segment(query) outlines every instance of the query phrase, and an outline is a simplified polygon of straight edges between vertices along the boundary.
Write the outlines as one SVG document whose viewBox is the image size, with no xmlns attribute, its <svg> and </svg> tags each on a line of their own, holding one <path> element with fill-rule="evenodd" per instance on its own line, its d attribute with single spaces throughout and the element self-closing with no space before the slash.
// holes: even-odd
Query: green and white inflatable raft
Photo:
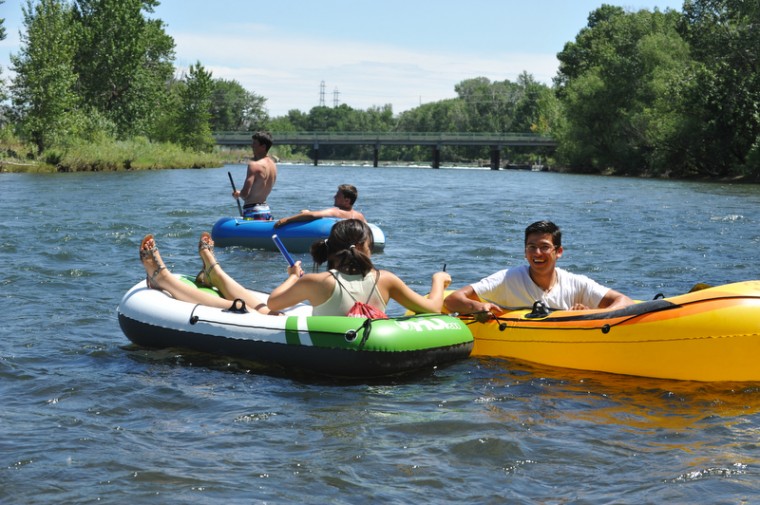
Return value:
<svg viewBox="0 0 760 505">
<path fill-rule="evenodd" d="M 120 326 L 129 340 L 140 346 L 150 348 L 182 348 L 310 373 L 338 377 L 367 378 L 394 375 L 438 366 L 468 357 L 473 347 L 473 337 L 467 326 L 457 318 L 440 314 L 424 314 L 377 320 L 349 317 L 311 316 L 311 305 L 301 304 L 287 309 L 284 316 L 263 315 L 252 309 L 241 313 L 239 304 L 230 303 L 232 311 L 179 301 L 160 291 L 147 288 L 145 281 L 140 281 L 125 294 L 117 309 Z M 255 292 L 264 301 L 267 293 Z"/>
</svg>

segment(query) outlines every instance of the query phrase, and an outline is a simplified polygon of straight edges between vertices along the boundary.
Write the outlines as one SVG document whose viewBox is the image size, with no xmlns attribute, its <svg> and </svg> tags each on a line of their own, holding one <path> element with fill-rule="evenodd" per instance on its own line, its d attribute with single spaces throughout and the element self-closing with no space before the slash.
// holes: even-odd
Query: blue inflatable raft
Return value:
<svg viewBox="0 0 760 505">
<path fill-rule="evenodd" d="M 293 222 L 277 228 L 274 227 L 275 221 L 262 221 L 248 220 L 237 217 L 222 217 L 214 225 L 212 231 L 212 238 L 216 246 L 224 247 L 231 246 L 240 246 L 250 248 L 277 251 L 276 246 L 272 240 L 272 235 L 277 234 L 288 251 L 298 253 L 308 252 L 312 243 L 316 240 L 328 237 L 332 226 L 340 219 L 332 218 L 321 218 L 307 222 Z M 383 251 L 385 244 L 385 236 L 382 230 L 376 225 L 368 223 L 373 233 L 374 243 L 374 252 Z"/>
</svg>

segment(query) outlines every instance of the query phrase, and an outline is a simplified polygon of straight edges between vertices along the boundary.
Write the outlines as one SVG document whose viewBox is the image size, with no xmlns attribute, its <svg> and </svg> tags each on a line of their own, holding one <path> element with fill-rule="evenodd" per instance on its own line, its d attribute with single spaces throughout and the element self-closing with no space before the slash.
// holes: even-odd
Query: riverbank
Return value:
<svg viewBox="0 0 760 505">
<path fill-rule="evenodd" d="M 210 153 L 197 152 L 184 149 L 174 144 L 166 143 L 153 143 L 143 138 L 139 138 L 126 141 L 83 142 L 62 148 L 51 148 L 37 155 L 31 147 L 22 144 L 4 145 L 0 157 L 0 172 L 52 173 L 57 172 L 89 172 L 131 170 L 147 170 L 183 167 L 188 168 L 200 168 L 217 167 L 229 162 L 229 156 L 241 156 L 230 152 L 214 151 Z"/>
<path fill-rule="evenodd" d="M 186 150 L 174 144 L 162 143 L 151 143 L 146 139 L 138 139 L 127 141 L 81 144 L 66 149 L 52 149 L 36 156 L 28 146 L 4 142 L 0 147 L 0 173 L 60 173 L 173 169 L 180 168 L 212 168 L 230 164 L 242 164 L 250 160 L 250 149 L 217 148 L 209 154 Z M 673 178 L 665 174 L 659 176 L 641 175 L 636 178 L 648 178 L 705 182 L 759 184 L 760 180 L 752 176 L 736 176 L 720 178 L 692 177 Z M 294 155 L 288 148 L 278 149 L 276 145 L 269 153 L 278 163 L 311 165 L 314 161 L 303 155 Z M 569 170 L 555 165 L 506 164 L 498 170 L 508 170 L 542 172 L 573 173 Z M 440 168 L 476 169 L 487 170 L 491 167 L 481 159 L 470 162 L 442 162 Z M 332 160 L 322 159 L 318 166 L 372 166 L 372 160 Z M 423 161 L 381 161 L 378 166 L 389 167 L 430 168 L 431 163 Z M 622 176 L 611 171 L 600 175 Z"/>
</svg>

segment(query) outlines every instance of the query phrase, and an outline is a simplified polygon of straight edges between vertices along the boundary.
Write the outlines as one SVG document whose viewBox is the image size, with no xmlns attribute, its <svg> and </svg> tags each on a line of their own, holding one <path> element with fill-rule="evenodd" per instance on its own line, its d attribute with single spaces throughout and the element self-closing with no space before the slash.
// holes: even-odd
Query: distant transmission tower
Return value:
<svg viewBox="0 0 760 505">
<path fill-rule="evenodd" d="M 340 93 L 337 87 L 335 87 L 333 93 L 333 107 L 337 107 L 339 104 L 339 95 Z"/>
<path fill-rule="evenodd" d="M 320 93 L 319 106 L 324 106 L 325 104 L 325 82 L 321 80 L 320 89 Z"/>
</svg>

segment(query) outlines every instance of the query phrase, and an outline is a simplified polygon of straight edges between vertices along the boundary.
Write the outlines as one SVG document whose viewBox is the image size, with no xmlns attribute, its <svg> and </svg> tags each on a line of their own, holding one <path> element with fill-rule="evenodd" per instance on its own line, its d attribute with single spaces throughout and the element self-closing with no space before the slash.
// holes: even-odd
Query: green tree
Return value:
<svg viewBox="0 0 760 505">
<path fill-rule="evenodd" d="M 22 46 L 19 53 L 11 56 L 11 64 L 16 74 L 11 87 L 14 112 L 19 119 L 19 127 L 22 137 L 35 144 L 40 153 L 48 147 L 64 142 L 79 133 L 83 118 L 78 111 L 79 101 L 73 89 L 77 77 L 71 69 L 76 47 L 72 30 L 72 9 L 62 0 L 40 0 L 35 4 L 29 0 L 22 8 L 25 31 L 21 37 Z"/>
<path fill-rule="evenodd" d="M 562 51 L 558 56 L 560 62 L 559 71 L 554 80 L 561 97 L 564 91 L 573 80 L 590 71 L 601 63 L 598 52 L 605 49 L 597 46 L 614 39 L 614 27 L 611 23 L 616 19 L 624 16 L 626 11 L 622 8 L 605 4 L 589 14 L 587 26 L 580 30 L 574 41 L 566 43 Z"/>
<path fill-rule="evenodd" d="M 544 94 L 549 94 L 550 92 L 548 87 L 536 81 L 532 75 L 524 71 L 518 76 L 517 85 L 517 89 L 514 95 L 516 99 L 514 106 L 514 117 L 512 123 L 512 130 L 518 132 L 528 132 L 534 130 L 539 121 L 541 112 L 540 107 L 541 99 Z"/>
<path fill-rule="evenodd" d="M 268 115 L 264 107 L 267 99 L 246 90 L 236 80 L 228 81 L 219 78 L 214 83 L 211 99 L 211 126 L 213 131 L 227 131 L 256 130 L 268 121 Z"/>
<path fill-rule="evenodd" d="M 491 81 L 484 77 L 463 80 L 455 86 L 458 98 L 426 104 L 401 114 L 398 120 L 397 129 L 401 131 L 434 132 L 483 132 L 487 133 L 526 132 L 537 132 L 540 127 L 545 132 L 549 131 L 559 115 L 559 107 L 549 87 L 536 81 L 531 74 L 524 72 L 518 77 L 518 82 L 504 81 Z M 442 149 L 442 157 L 455 161 L 489 158 L 489 147 L 457 147 L 447 146 Z M 428 151 L 416 149 L 414 156 L 430 157 Z"/>
<path fill-rule="evenodd" d="M 308 122 L 308 114 L 305 113 L 297 109 L 291 109 L 282 119 L 286 120 L 288 123 L 292 125 L 293 129 L 292 131 L 306 131 Z M 273 132 L 277 129 L 272 128 Z"/>
<path fill-rule="evenodd" d="M 211 72 L 207 72 L 198 61 L 195 65 L 191 65 L 184 80 L 184 86 L 179 88 L 179 104 L 180 108 L 177 117 L 177 133 L 179 143 L 183 146 L 197 151 L 210 152 L 215 144 L 210 124 L 212 103 L 211 98 L 214 86 Z"/>
<path fill-rule="evenodd" d="M 346 104 L 342 104 L 336 107 L 318 106 L 312 108 L 309 112 L 306 124 L 305 130 L 310 131 L 328 131 L 343 132 L 358 131 L 355 127 L 357 111 Z M 360 157 L 359 153 L 360 149 L 356 146 L 337 145 L 335 146 L 326 146 L 320 147 L 320 156 L 327 159 L 356 159 Z"/>
<path fill-rule="evenodd" d="M 692 68 L 683 87 L 681 113 L 690 120 L 684 124 L 689 150 L 693 155 L 692 161 L 700 172 L 718 176 L 749 175 L 760 177 L 759 152 L 760 144 L 760 53 L 760 5 L 757 1 L 734 0 L 687 0 L 684 4 L 681 32 L 690 45 L 694 59 L 699 63 Z"/>
<path fill-rule="evenodd" d="M 262 125 L 262 129 L 268 130 L 272 132 L 295 132 L 299 130 L 290 120 L 287 115 L 270 119 Z"/>
<path fill-rule="evenodd" d="M 449 132 L 468 131 L 469 124 L 465 102 L 459 98 L 427 103 L 404 112 L 399 116 L 396 127 L 397 131 L 414 132 Z"/>
<path fill-rule="evenodd" d="M 561 102 L 554 91 L 550 87 L 545 87 L 540 90 L 536 99 L 536 116 L 530 126 L 530 131 L 534 133 L 549 135 L 554 135 L 555 131 L 561 129 L 564 122 L 564 116 Z"/>
<path fill-rule="evenodd" d="M 166 102 L 167 86 L 173 74 L 174 40 L 164 32 L 162 20 L 148 20 L 143 13 L 153 13 L 153 8 L 160 3 L 156 0 L 75 0 L 74 19 L 77 25 L 79 42 L 75 62 L 75 71 L 79 76 L 79 92 L 85 103 L 104 114 L 114 122 L 121 136 L 145 135 L 150 136 L 155 132 L 155 124 L 162 112 L 162 105 Z"/>
<path fill-rule="evenodd" d="M 354 109 L 345 103 L 335 107 L 318 106 L 311 109 L 307 115 L 295 110 L 290 110 L 285 118 L 295 131 L 309 131 L 360 132 L 372 131 L 376 132 L 391 131 L 395 123 L 391 106 L 373 107 L 367 110 Z M 320 157 L 328 159 L 371 159 L 374 147 L 364 145 L 356 146 L 344 145 L 346 146 L 325 146 L 320 148 Z M 311 155 L 311 148 L 305 147 L 296 150 L 307 155 Z M 279 130 L 272 125 L 272 131 Z"/>
<path fill-rule="evenodd" d="M 453 98 L 424 104 L 404 112 L 398 117 L 396 129 L 403 132 L 455 132 L 470 131 L 467 108 L 467 104 L 460 98 Z M 442 146 L 441 151 L 442 159 L 477 158 L 483 156 L 483 149 L 477 148 L 458 148 L 451 146 Z M 399 160 L 410 161 L 430 158 L 430 147 L 411 146 L 400 150 Z"/>
<path fill-rule="evenodd" d="M 644 10 L 629 14 L 620 8 L 606 5 L 590 13 L 588 26 L 581 30 L 574 42 L 568 43 L 559 55 L 560 67 L 556 82 L 566 119 L 556 133 L 560 144 L 558 155 L 562 161 L 579 171 L 600 172 L 610 169 L 623 173 L 638 174 L 653 171 L 656 150 L 663 148 L 656 141 L 662 138 L 655 135 L 659 124 L 668 122 L 669 111 L 665 108 L 656 109 L 658 96 L 673 83 L 668 80 L 678 76 L 689 60 L 688 48 L 675 29 L 680 18 L 676 11 L 652 12 Z"/>
<path fill-rule="evenodd" d="M 637 136 L 641 139 L 638 144 L 642 150 L 647 149 L 645 160 L 649 172 L 653 175 L 668 175 L 676 177 L 684 177 L 696 174 L 698 169 L 694 162 L 694 154 L 689 145 L 691 114 L 683 110 L 683 88 L 690 86 L 690 75 L 695 64 L 689 53 L 689 49 L 684 41 L 669 34 L 656 33 L 644 37 L 639 45 L 641 64 L 649 78 L 647 86 L 643 88 L 640 99 L 643 105 L 634 117 Z"/>
<path fill-rule="evenodd" d="M 168 84 L 164 102 L 158 110 L 153 123 L 152 132 L 148 137 L 151 140 L 158 142 L 179 143 L 179 129 L 180 125 L 178 119 L 182 98 L 181 94 L 185 86 L 184 82 L 173 78 Z"/>
<path fill-rule="evenodd" d="M 4 40 L 6 37 L 5 27 L 4 26 L 5 18 L 0 18 L 0 40 Z M 6 2 L 4 0 L 0 0 L 0 5 L 1 5 Z"/>
<path fill-rule="evenodd" d="M 457 131 L 482 132 L 510 132 L 516 130 L 515 120 L 516 106 L 522 97 L 524 91 L 518 85 L 507 80 L 499 82 L 492 82 L 483 76 L 478 78 L 465 80 L 455 86 L 455 90 L 465 106 L 464 110 L 466 115 L 457 119 Z"/>
<path fill-rule="evenodd" d="M 0 104 L 6 99 L 5 88 L 5 82 L 2 76 L 2 67 L 0 67 Z M 0 17 L 0 42 L 6 38 L 6 34 L 4 25 L 5 19 Z M 0 110 L 0 127 L 3 123 L 4 114 Z M 0 0 L 0 5 L 4 4 L 4 0 Z"/>
</svg>

